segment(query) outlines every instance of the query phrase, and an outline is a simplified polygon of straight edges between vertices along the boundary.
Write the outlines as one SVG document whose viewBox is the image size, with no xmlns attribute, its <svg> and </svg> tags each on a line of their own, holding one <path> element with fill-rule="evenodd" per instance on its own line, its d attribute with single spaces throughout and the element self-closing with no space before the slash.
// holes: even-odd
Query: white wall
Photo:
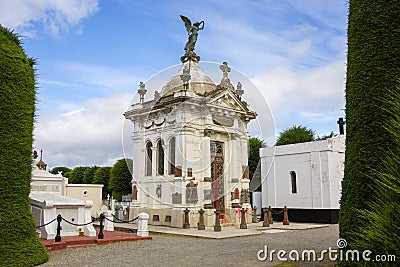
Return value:
<svg viewBox="0 0 400 267">
<path fill-rule="evenodd" d="M 100 214 L 100 210 L 102 205 L 102 191 L 103 185 L 101 184 L 67 184 L 66 187 L 66 192 L 65 196 L 68 197 L 83 200 L 89 200 L 93 201 L 93 206 L 91 210 L 91 215 L 95 217 L 96 217 Z"/>
<path fill-rule="evenodd" d="M 344 146 L 345 136 L 339 136 L 325 140 L 305 143 L 273 147 L 264 148 L 260 150 L 261 163 L 262 191 L 262 207 L 270 206 L 274 208 L 281 208 L 286 205 L 291 208 L 310 209 L 338 209 L 341 189 L 341 181 L 343 177 L 344 154 L 345 150 Z M 291 180 L 290 171 L 296 172 L 297 188 L 297 193 L 292 193 Z"/>
</svg>

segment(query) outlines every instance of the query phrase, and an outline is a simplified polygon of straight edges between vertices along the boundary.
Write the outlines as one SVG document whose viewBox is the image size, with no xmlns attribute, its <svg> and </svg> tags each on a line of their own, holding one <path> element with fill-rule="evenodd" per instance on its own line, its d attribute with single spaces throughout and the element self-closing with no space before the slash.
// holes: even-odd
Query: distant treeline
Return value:
<svg viewBox="0 0 400 267">
<path fill-rule="evenodd" d="M 104 184 L 102 198 L 106 199 L 107 195 L 111 195 L 118 200 L 121 200 L 122 195 L 125 195 L 131 193 L 131 184 L 132 176 L 131 172 L 133 163 L 131 159 L 120 159 L 115 163 L 113 167 L 84 166 L 78 166 L 73 169 L 61 166 L 55 167 L 49 171 L 52 173 L 57 175 L 60 171 L 63 176 L 68 178 L 69 183 L 74 184 Z"/>
</svg>

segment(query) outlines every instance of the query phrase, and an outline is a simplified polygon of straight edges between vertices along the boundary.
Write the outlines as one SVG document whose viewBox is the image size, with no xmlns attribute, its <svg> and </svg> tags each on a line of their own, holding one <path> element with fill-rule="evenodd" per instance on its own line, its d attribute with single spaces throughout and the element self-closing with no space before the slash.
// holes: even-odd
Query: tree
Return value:
<svg viewBox="0 0 400 267">
<path fill-rule="evenodd" d="M 261 176 L 260 154 L 259 149 L 265 147 L 265 142 L 257 137 L 253 137 L 249 139 L 248 156 L 249 173 L 250 179 L 254 179 L 252 178 L 255 177 L 260 178 Z M 261 184 L 256 187 L 260 189 Z"/>
<path fill-rule="evenodd" d="M 75 184 L 79 184 L 83 183 L 84 176 L 85 170 L 89 167 L 85 167 L 77 166 L 79 167 L 75 167 L 70 173 L 69 171 L 69 182 Z"/>
<path fill-rule="evenodd" d="M 388 123 L 399 114 L 393 114 L 387 101 L 391 91 L 396 91 L 396 81 L 400 76 L 400 6 L 398 1 L 350 0 L 349 5 L 347 70 L 346 87 L 346 155 L 344 177 L 342 184 L 342 192 L 339 222 L 340 237 L 347 240 L 347 248 L 362 251 L 369 248 L 355 245 L 362 239 L 362 233 L 368 226 L 368 222 L 362 214 L 371 212 L 371 203 L 378 201 L 377 187 L 381 182 L 387 168 L 385 162 L 396 146 L 398 136 L 394 136 L 387 128 Z M 388 227 L 380 238 L 387 243 L 386 237 L 399 231 L 398 224 L 396 228 Z M 390 206 L 382 208 L 385 212 L 384 216 L 388 216 Z M 373 251 L 379 254 L 379 249 Z M 369 243 L 369 247 L 374 245 Z"/>
<path fill-rule="evenodd" d="M 306 127 L 300 125 L 298 126 L 294 125 L 288 129 L 285 130 L 280 133 L 276 143 L 275 145 L 277 146 L 290 144 L 307 142 L 314 141 L 315 139 L 315 134 L 313 130 L 309 129 Z"/>
<path fill-rule="evenodd" d="M 121 201 L 122 197 L 122 195 L 129 194 L 131 191 L 131 185 L 132 175 L 128 166 L 128 163 L 131 169 L 134 162 L 130 159 L 119 159 L 112 168 L 111 170 L 110 177 L 110 184 L 109 186 L 111 190 L 112 188 L 112 194 L 114 198 L 120 201 Z"/>
<path fill-rule="evenodd" d="M 71 169 L 66 167 L 55 167 L 49 172 L 53 174 L 58 174 L 60 171 L 62 175 L 65 176 L 65 174 L 71 171 Z"/>
<path fill-rule="evenodd" d="M 0 146 L 3 152 L 0 158 L 0 219 L 1 223 L 0 232 L 0 261 L 2 266 L 32 266 L 48 261 L 48 255 L 46 250 L 39 240 L 35 228 L 35 224 L 29 206 L 29 199 L 32 164 L 32 156 L 33 128 L 35 112 L 35 72 L 33 67 L 36 61 L 27 57 L 22 47 L 18 36 L 0 25 L 0 104 L 1 108 L 0 117 Z"/>
<path fill-rule="evenodd" d="M 331 134 L 325 135 L 321 136 L 323 137 L 318 136 L 316 139 L 317 141 L 321 140 L 325 140 L 329 138 L 335 137 L 336 136 L 332 130 L 330 133 Z"/>
<path fill-rule="evenodd" d="M 91 184 L 93 180 L 94 176 L 95 173 L 98 168 L 97 166 L 92 166 L 94 167 L 89 167 L 85 169 L 84 173 L 83 182 L 85 184 Z"/>
<path fill-rule="evenodd" d="M 109 183 L 110 177 L 111 167 L 100 167 L 96 169 L 92 183 L 95 184 L 103 184 L 104 186 L 102 192 L 102 198 L 106 200 L 107 194 L 112 194 L 112 190 L 109 189 Z"/>
</svg>

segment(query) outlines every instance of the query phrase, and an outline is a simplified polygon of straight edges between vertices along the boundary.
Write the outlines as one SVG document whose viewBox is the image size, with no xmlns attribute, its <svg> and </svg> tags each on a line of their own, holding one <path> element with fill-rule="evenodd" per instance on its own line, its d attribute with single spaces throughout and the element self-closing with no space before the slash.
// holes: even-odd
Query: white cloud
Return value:
<svg viewBox="0 0 400 267">
<path fill-rule="evenodd" d="M 304 69 L 296 71 L 288 66 L 276 68 L 261 74 L 253 78 L 254 82 L 263 93 L 268 101 L 273 110 L 276 109 L 287 108 L 294 109 L 325 110 L 344 102 L 344 83 L 345 65 L 344 61 L 336 61 L 321 67 Z"/>
<path fill-rule="evenodd" d="M 87 100 L 78 110 L 66 113 L 50 114 L 39 114 L 38 121 L 35 128 L 34 134 L 36 139 L 34 146 L 37 150 L 44 149 L 44 161 L 48 164 L 50 168 L 57 166 L 64 166 L 73 167 L 79 165 L 109 165 L 115 163 L 115 160 L 124 156 L 122 146 L 122 137 L 123 125 L 125 121 L 123 114 L 128 108 L 132 95 L 126 94 L 118 94 L 103 99 L 97 98 Z"/>
<path fill-rule="evenodd" d="M 98 0 L 71 0 L 65 1 L 43 0 L 14 0 L 10 1 L 4 0 L 0 2 L 0 23 L 5 26 L 15 30 L 21 34 L 28 37 L 35 37 L 41 29 L 33 26 L 37 23 L 40 24 L 43 30 L 58 38 L 62 32 L 67 32 L 69 29 L 77 26 L 77 32 L 82 31 L 80 21 L 92 15 L 98 11 Z"/>
<path fill-rule="evenodd" d="M 294 124 L 304 124 L 311 127 L 318 125 L 320 131 L 327 131 L 324 127 L 334 130 L 333 122 L 335 122 L 335 118 L 343 113 L 341 110 L 344 106 L 345 70 L 345 65 L 344 61 L 335 61 L 322 67 L 298 70 L 294 70 L 288 66 L 276 68 L 258 75 L 252 79 L 264 96 L 272 110 L 278 132 Z"/>
</svg>

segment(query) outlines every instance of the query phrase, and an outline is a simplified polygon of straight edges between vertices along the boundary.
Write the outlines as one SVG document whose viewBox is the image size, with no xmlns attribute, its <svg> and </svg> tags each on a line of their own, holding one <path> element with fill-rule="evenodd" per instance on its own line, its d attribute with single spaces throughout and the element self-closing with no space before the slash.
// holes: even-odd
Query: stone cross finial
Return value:
<svg viewBox="0 0 400 267">
<path fill-rule="evenodd" d="M 243 91 L 241 82 L 238 82 L 237 87 L 237 89 L 235 91 L 239 97 L 240 99 L 241 97 L 244 93 L 244 89 Z"/>
<path fill-rule="evenodd" d="M 340 117 L 337 122 L 337 123 L 339 126 L 339 133 L 340 135 L 344 135 L 344 125 L 346 124 L 345 120 L 341 117 Z"/>
<path fill-rule="evenodd" d="M 145 84 L 142 82 L 140 82 L 139 86 L 138 93 L 140 96 L 140 103 L 143 103 L 144 101 L 144 97 L 147 92 L 147 90 L 145 88 Z"/>
<path fill-rule="evenodd" d="M 231 70 L 231 68 L 229 67 L 227 62 L 223 62 L 222 66 L 221 64 L 220 67 L 221 71 L 222 69 L 223 75 L 223 76 L 221 80 L 220 85 L 221 87 L 233 90 L 234 89 L 232 84 L 231 83 L 229 77 L 228 79 L 228 74 Z"/>
</svg>

